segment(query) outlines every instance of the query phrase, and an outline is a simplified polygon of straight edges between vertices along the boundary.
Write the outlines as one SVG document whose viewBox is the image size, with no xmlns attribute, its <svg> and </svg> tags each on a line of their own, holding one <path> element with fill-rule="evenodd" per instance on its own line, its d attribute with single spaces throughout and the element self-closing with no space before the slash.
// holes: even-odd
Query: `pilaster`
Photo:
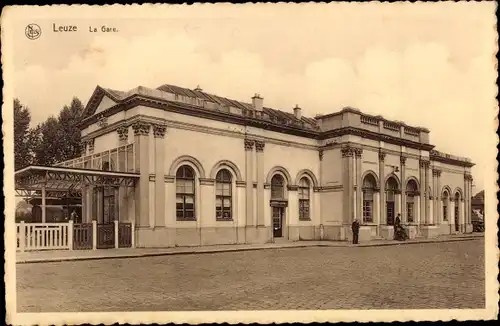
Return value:
<svg viewBox="0 0 500 326">
<path fill-rule="evenodd" d="M 434 211 L 433 215 L 434 219 L 434 223 L 437 225 L 441 224 L 441 212 L 439 208 L 439 203 L 441 200 L 441 195 L 440 191 L 441 187 L 440 186 L 440 182 L 441 170 L 435 169 L 434 168 L 433 173 L 435 182 L 434 193 L 434 202 L 433 200 L 434 206 Z"/>
<path fill-rule="evenodd" d="M 255 141 L 256 156 L 257 180 L 257 226 L 264 226 L 265 216 L 264 187 L 264 180 L 265 176 L 264 165 L 264 153 L 265 143 L 261 141 Z"/>
<path fill-rule="evenodd" d="M 140 179 L 136 186 L 135 193 L 136 224 L 138 228 L 149 227 L 149 150 L 149 140 L 150 124 L 142 122 L 137 122 L 132 125 L 134 132 L 135 154 L 135 166 L 136 170 L 140 175 Z"/>
<path fill-rule="evenodd" d="M 164 180 L 165 172 L 165 146 L 164 139 L 166 131 L 166 126 L 162 125 L 153 125 L 154 142 L 155 150 L 155 196 L 155 226 L 160 227 L 165 227 L 165 207 L 164 203 L 165 199 L 165 184 Z"/>
<path fill-rule="evenodd" d="M 117 127 L 117 131 L 119 140 L 119 146 L 122 146 L 127 144 L 128 142 L 128 134 L 129 128 L 125 126 L 123 126 L 118 128 Z"/>
<path fill-rule="evenodd" d="M 430 162 L 428 161 L 424 161 L 425 179 L 425 224 L 427 225 L 432 223 L 431 220 L 431 213 L 432 215 L 431 206 L 431 200 L 432 192 L 431 194 L 432 177 L 430 169 Z"/>
<path fill-rule="evenodd" d="M 364 223 L 363 219 L 362 196 L 362 183 L 361 176 L 362 178 L 361 169 L 361 164 L 363 149 L 361 148 L 356 148 L 354 149 L 355 161 L 355 166 L 356 172 L 355 176 L 356 188 L 356 214 L 357 218 L 360 223 Z"/>
<path fill-rule="evenodd" d="M 387 224 L 386 219 L 385 195 L 385 159 L 386 153 L 381 150 L 379 152 L 379 177 L 380 189 L 379 194 L 380 192 L 379 201 L 379 224 L 382 225 Z"/>
<path fill-rule="evenodd" d="M 248 139 L 244 139 L 245 159 L 246 162 L 245 167 L 246 189 L 245 193 L 246 197 L 246 226 L 254 226 L 253 215 L 253 209 L 254 205 L 253 194 L 253 153 L 255 141 Z"/>
<path fill-rule="evenodd" d="M 407 223 L 408 219 L 407 215 L 406 200 L 406 186 L 405 182 L 406 178 L 406 161 L 407 157 L 402 154 L 401 153 L 400 160 L 401 178 L 402 190 L 401 211 L 401 217 L 402 223 Z"/>
<path fill-rule="evenodd" d="M 343 192 L 343 213 L 344 211 L 343 222 L 345 224 L 350 224 L 354 217 L 353 201 L 354 193 L 353 189 L 354 187 L 353 181 L 354 173 L 354 152 L 352 147 L 346 146 L 341 148 L 343 171 L 343 183 L 344 187 Z"/>
</svg>

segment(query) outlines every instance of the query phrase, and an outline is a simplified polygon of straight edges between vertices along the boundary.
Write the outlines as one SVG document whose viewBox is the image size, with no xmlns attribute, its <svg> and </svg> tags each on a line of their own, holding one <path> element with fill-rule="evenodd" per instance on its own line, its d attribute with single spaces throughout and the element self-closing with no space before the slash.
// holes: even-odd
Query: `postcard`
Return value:
<svg viewBox="0 0 500 326">
<path fill-rule="evenodd" d="M 495 2 L 405 3 L 235 4 L 63 6 L 5 6 L 1 16 L 4 150 L 6 323 L 16 325 L 145 323 L 208 323 L 363 322 L 481 320 L 495 319 L 498 313 L 497 172 L 497 42 Z"/>
</svg>

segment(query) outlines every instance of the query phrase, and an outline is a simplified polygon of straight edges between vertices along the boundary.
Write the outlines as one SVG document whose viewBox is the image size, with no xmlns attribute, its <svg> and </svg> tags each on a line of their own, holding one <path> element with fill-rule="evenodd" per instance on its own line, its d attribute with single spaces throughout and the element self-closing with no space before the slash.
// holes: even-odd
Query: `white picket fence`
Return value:
<svg viewBox="0 0 500 326">
<path fill-rule="evenodd" d="M 73 220 L 66 223 L 26 223 L 22 222 L 16 224 L 17 230 L 17 249 L 21 251 L 44 250 L 55 250 L 59 249 L 63 250 L 66 249 L 71 250 L 73 245 Z"/>
<path fill-rule="evenodd" d="M 78 243 L 81 235 L 78 231 L 74 236 L 74 226 L 73 221 L 62 223 L 23 223 L 25 222 L 16 223 L 17 239 L 17 250 L 22 252 L 26 251 L 45 250 L 73 250 L 74 243 L 72 237 L 76 237 L 76 249 L 80 249 Z M 86 238 L 92 240 L 91 248 L 96 251 L 97 247 L 98 229 L 95 219 L 92 222 L 92 238 Z M 119 249 L 119 222 L 114 220 L 114 247 Z M 135 229 L 133 223 L 131 223 L 130 240 L 129 247 L 135 248 L 134 233 Z"/>
</svg>

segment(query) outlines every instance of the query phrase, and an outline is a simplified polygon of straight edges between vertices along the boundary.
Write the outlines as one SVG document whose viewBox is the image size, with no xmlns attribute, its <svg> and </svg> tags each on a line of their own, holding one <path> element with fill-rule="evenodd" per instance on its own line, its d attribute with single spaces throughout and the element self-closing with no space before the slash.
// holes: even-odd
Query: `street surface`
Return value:
<svg viewBox="0 0 500 326">
<path fill-rule="evenodd" d="M 334 309 L 431 309 L 484 308 L 485 303 L 484 268 L 484 239 L 477 240 L 379 247 L 316 248 L 277 249 L 253 251 L 102 260 L 28 264 L 17 264 L 17 288 L 18 312 L 129 311 L 225 310 Z"/>
</svg>

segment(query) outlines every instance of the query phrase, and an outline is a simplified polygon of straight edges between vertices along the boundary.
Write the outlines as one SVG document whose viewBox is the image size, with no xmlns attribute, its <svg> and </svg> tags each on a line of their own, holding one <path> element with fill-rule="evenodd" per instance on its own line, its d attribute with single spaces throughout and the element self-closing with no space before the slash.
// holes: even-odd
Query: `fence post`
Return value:
<svg viewBox="0 0 500 326">
<path fill-rule="evenodd" d="M 96 250 L 97 248 L 97 224 L 96 220 L 92 220 L 92 232 L 93 250 Z"/>
<path fill-rule="evenodd" d="M 74 224 L 73 220 L 69 220 L 68 225 L 68 242 L 68 246 L 69 250 L 73 250 L 73 224 Z"/>
<path fill-rule="evenodd" d="M 115 248 L 119 248 L 119 238 L 118 234 L 119 230 L 119 222 L 116 220 L 114 220 L 114 231 L 115 229 L 114 236 Z"/>
<path fill-rule="evenodd" d="M 133 220 L 131 223 L 131 248 L 135 248 L 135 223 Z"/>
<path fill-rule="evenodd" d="M 19 247 L 21 252 L 24 252 L 25 250 L 25 244 L 26 240 L 25 231 L 25 225 L 24 221 L 21 221 L 20 223 L 19 236 Z"/>
</svg>

